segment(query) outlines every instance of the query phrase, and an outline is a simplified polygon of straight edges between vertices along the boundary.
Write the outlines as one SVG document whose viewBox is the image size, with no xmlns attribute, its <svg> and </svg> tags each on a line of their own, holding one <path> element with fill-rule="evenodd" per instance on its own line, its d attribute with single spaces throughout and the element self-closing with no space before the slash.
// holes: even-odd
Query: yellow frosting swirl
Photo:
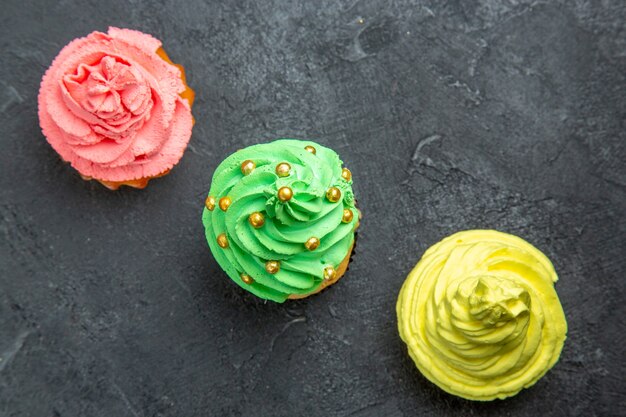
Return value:
<svg viewBox="0 0 626 417">
<path fill-rule="evenodd" d="M 553 283 L 559 279 L 549 259 L 529 243 L 515 236 L 491 230 L 471 230 L 454 234 L 429 248 L 405 281 L 399 295 L 397 310 L 399 332 L 419 370 L 431 381 L 449 393 L 468 399 L 484 401 L 509 397 L 532 385 L 557 362 L 566 337 L 567 323 Z"/>
</svg>

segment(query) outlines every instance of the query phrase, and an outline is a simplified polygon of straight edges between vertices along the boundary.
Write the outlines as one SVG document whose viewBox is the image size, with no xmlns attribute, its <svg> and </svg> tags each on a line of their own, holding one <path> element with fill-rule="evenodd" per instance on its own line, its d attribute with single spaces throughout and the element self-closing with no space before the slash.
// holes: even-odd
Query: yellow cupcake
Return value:
<svg viewBox="0 0 626 417">
<path fill-rule="evenodd" d="M 527 242 L 515 236 L 491 230 L 470 230 L 455 234 L 432 246 L 425 254 L 407 278 L 400 292 L 397 307 L 399 334 L 406 344 L 410 355 L 424 376 L 447 392 L 467 399 L 483 401 L 509 397 L 534 384 L 557 362 L 566 337 L 567 325 L 554 285 L 558 278 L 552 264 L 546 256 Z"/>
</svg>

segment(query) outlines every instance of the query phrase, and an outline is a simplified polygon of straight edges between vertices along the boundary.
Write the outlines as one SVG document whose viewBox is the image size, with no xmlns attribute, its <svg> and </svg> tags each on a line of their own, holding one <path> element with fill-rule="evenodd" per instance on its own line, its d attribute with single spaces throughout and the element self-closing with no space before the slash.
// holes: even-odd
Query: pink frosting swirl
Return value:
<svg viewBox="0 0 626 417">
<path fill-rule="evenodd" d="M 157 55 L 161 42 L 149 35 L 133 30 L 109 28 L 108 33 L 94 32 L 83 38 L 76 39 L 63 48 L 43 77 L 38 99 L 40 125 L 48 141 L 59 154 L 84 176 L 104 181 L 120 182 L 159 176 L 173 167 L 181 158 L 190 138 L 193 122 L 190 103 L 179 95 L 188 89 L 182 79 L 181 69 Z"/>
</svg>

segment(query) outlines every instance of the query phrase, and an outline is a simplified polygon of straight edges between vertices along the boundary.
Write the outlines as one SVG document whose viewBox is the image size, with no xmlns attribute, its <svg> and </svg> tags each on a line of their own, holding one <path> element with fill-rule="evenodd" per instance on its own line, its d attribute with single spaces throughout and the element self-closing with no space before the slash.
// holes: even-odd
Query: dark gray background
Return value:
<svg viewBox="0 0 626 417">
<path fill-rule="evenodd" d="M 3 1 L 1 6 L 0 149 L 0 416 L 377 416 L 486 415 L 490 416 L 625 415 L 626 275 L 626 7 L 624 1 L 456 1 L 444 6 L 436 1 L 171 1 Z M 423 378 L 412 364 L 396 332 L 395 301 L 403 280 L 427 247 L 450 233 L 469 228 L 493 228 L 522 236 L 551 257 L 561 278 L 556 286 L 568 319 L 569 335 L 559 363 L 535 386 L 506 401 L 474 403 L 445 394 Z M 280 137 L 309 138 L 334 148 L 354 174 L 355 192 L 364 215 L 356 255 L 348 274 L 337 286 L 309 299 L 280 305 L 261 301 L 241 291 L 220 271 L 204 240 L 200 216 L 213 170 L 222 159 L 238 148 Z M 42 74 L 66 42 L 110 25 L 138 29 L 160 37 L 173 60 L 183 64 L 197 93 L 194 134 L 184 158 L 168 177 L 153 181 L 147 190 L 107 191 L 96 183 L 83 182 L 70 167 L 61 162 L 39 131 L 36 99 Z"/>
</svg>

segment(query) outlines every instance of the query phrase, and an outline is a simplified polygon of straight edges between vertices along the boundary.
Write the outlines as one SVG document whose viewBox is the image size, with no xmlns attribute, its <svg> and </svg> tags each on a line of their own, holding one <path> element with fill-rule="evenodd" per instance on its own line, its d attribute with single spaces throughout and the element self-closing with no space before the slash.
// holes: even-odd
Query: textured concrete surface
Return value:
<svg viewBox="0 0 626 417">
<path fill-rule="evenodd" d="M 0 416 L 327 416 L 618 416 L 626 410 L 626 123 L 626 7 L 624 1 L 458 1 L 445 5 L 438 1 L 173 1 L 3 1 L 0 14 L 0 174 Z M 398 291 L 406 275 L 427 247 L 450 233 L 467 228 L 492 228 L 517 234 L 539 247 L 552 259 L 560 276 L 557 287 L 569 322 L 569 335 L 559 364 L 534 387 L 505 402 L 473 403 L 444 394 L 418 374 L 397 335 L 394 308 Z M 358 200 L 364 214 L 357 254 L 347 276 L 333 288 L 307 300 L 280 305 L 261 302 L 238 289 L 221 272 L 205 245 L 200 219 L 203 200 L 216 164 L 230 152 L 248 145 L 284 136 L 314 139 L 336 149 L 353 172 Z M 140 29 L 161 38 L 172 59 L 185 65 L 196 94 L 194 135 L 184 159 L 168 177 L 154 181 L 147 190 L 111 192 L 96 184 L 83 182 L 49 147 L 38 128 L 36 97 L 40 78 L 62 46 L 73 38 L 110 25 Z"/>
</svg>

